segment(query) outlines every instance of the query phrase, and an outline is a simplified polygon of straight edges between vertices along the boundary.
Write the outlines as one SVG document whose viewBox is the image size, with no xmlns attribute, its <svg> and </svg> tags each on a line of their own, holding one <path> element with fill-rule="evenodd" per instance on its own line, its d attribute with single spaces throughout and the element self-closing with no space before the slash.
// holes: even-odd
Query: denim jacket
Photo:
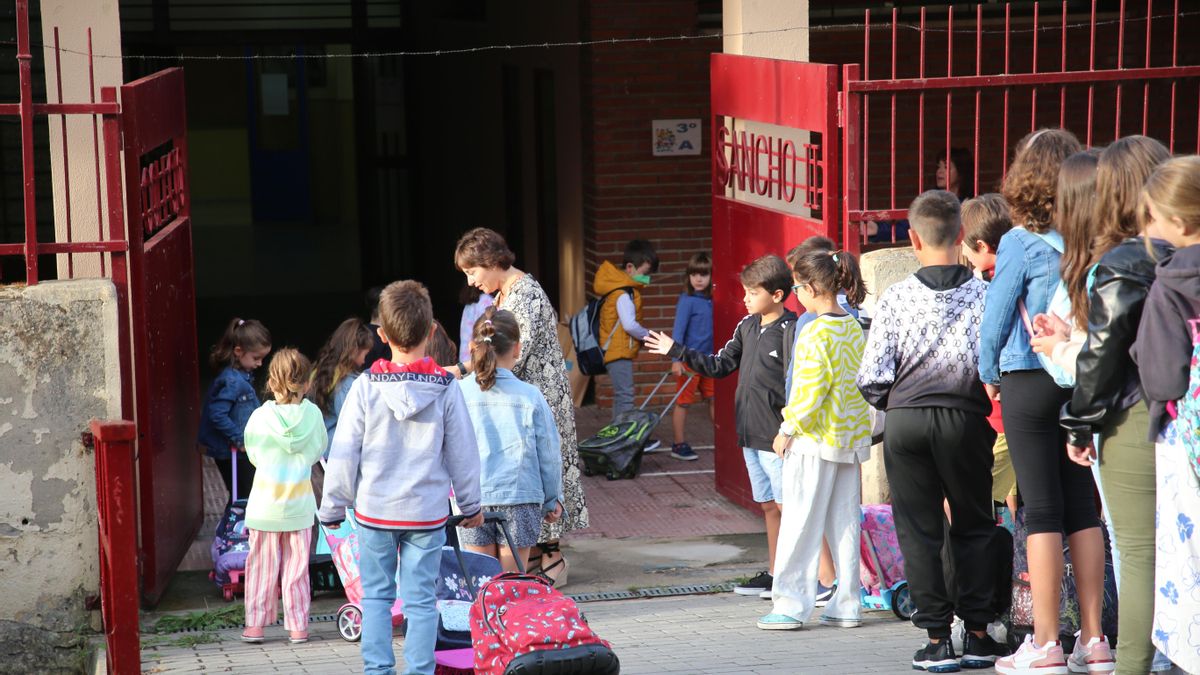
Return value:
<svg viewBox="0 0 1200 675">
<path fill-rule="evenodd" d="M 495 385 L 487 391 L 481 391 L 474 374 L 461 381 L 461 388 L 472 420 L 481 460 L 481 503 L 486 506 L 540 504 L 544 512 L 549 514 L 562 499 L 562 465 L 560 439 L 550 408 L 539 389 L 518 379 L 510 370 L 497 368 Z"/>
<path fill-rule="evenodd" d="M 358 375 L 359 374 L 346 375 L 338 382 L 334 388 L 331 413 L 323 413 L 323 418 L 328 440 L 327 446 L 322 456 L 323 459 L 328 460 L 333 443 L 334 433 L 338 422 L 338 418 L 353 384 Z"/>
<path fill-rule="evenodd" d="M 230 446 L 244 447 L 244 431 L 251 414 L 259 407 L 260 402 L 253 386 L 252 374 L 230 366 L 223 369 L 213 382 L 203 406 L 197 440 L 199 445 L 206 448 L 207 454 L 215 459 L 227 459 L 231 457 Z"/>
<path fill-rule="evenodd" d="M 1018 301 L 1022 299 L 1029 317 L 1046 312 L 1051 298 L 1060 280 L 1059 267 L 1061 254 L 1038 236 L 1023 229 L 1015 227 L 1001 237 L 996 260 L 995 275 L 987 290 L 980 332 L 980 379 L 987 384 L 999 384 L 1001 373 L 1042 369 L 1042 364 L 1031 348 L 1029 335 L 1020 316 Z"/>
</svg>

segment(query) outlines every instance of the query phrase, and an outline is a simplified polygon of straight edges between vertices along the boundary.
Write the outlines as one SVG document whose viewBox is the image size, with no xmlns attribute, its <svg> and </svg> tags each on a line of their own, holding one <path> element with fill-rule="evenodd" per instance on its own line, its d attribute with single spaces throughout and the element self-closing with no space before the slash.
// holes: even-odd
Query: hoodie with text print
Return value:
<svg viewBox="0 0 1200 675">
<path fill-rule="evenodd" d="M 404 366 L 381 359 L 353 383 L 339 416 L 326 469 L 324 492 L 318 517 L 323 524 L 343 522 L 347 506 L 354 506 L 356 519 L 364 526 L 393 530 L 425 530 L 443 527 L 449 514 L 448 499 L 452 488 L 461 513 L 471 517 L 480 511 L 480 460 L 474 429 L 457 381 L 428 358 Z"/>
<path fill-rule="evenodd" d="M 244 431 L 247 457 L 256 468 L 252 489 L 246 507 L 246 527 L 262 531 L 287 532 L 311 528 L 316 507 L 311 481 L 311 468 L 323 452 L 328 440 L 321 412 L 313 402 L 304 400 L 297 404 L 279 404 L 269 400 L 251 414 Z"/>
</svg>

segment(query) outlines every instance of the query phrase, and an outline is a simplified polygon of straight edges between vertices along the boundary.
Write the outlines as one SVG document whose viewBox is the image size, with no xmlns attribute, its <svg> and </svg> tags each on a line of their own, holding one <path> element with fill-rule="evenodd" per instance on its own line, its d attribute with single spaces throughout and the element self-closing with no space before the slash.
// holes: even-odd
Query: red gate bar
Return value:
<svg viewBox="0 0 1200 675">
<path fill-rule="evenodd" d="M 870 79 L 871 31 L 881 29 L 869 10 L 864 13 L 863 64 L 859 70 L 843 72 L 842 128 L 854 128 L 855 142 L 843 142 L 844 161 L 861 163 L 861 168 L 845 166 L 842 179 L 857 178 L 853 184 L 846 181 L 843 232 L 861 231 L 857 224 L 872 220 L 895 220 L 907 217 L 907 209 L 900 208 L 897 182 L 902 181 L 922 192 L 925 188 L 925 161 L 926 93 L 941 91 L 945 96 L 945 148 L 947 156 L 954 143 L 954 96 L 956 89 L 974 93 L 974 117 L 970 127 L 971 139 L 961 144 L 973 148 L 974 167 L 959 167 L 973 172 L 975 187 L 982 191 L 981 180 L 987 180 L 981 155 L 995 142 L 983 137 L 985 93 L 994 92 L 1003 109 L 994 111 L 1001 143 L 989 157 L 1001 157 L 1000 167 L 992 175 L 1003 177 L 1010 159 L 1011 101 L 1015 92 L 1028 92 L 1030 130 L 1039 126 L 1039 102 L 1045 114 L 1046 99 L 1038 89 L 1057 86 L 1059 107 L 1057 122 L 1067 127 L 1067 86 L 1088 87 L 1086 128 L 1075 129 L 1094 145 L 1097 108 L 1095 92 L 1096 84 L 1111 84 L 1117 93 L 1113 105 L 1113 130 L 1123 134 L 1122 127 L 1137 122 L 1122 119 L 1125 84 L 1141 87 L 1143 98 L 1140 131 L 1151 133 L 1149 93 L 1155 81 L 1172 84 L 1169 147 L 1175 148 L 1179 80 L 1200 78 L 1200 65 L 1180 65 L 1178 55 L 1180 20 L 1178 0 L 1174 2 L 1170 65 L 1154 66 L 1152 53 L 1154 1 L 1147 0 L 1145 16 L 1129 17 L 1123 1 L 1114 23 L 1115 44 L 1118 54 L 1113 68 L 1096 70 L 1098 27 L 1095 0 L 1086 23 L 1073 25 L 1068 22 L 1069 3 L 1060 1 L 1055 21 L 1046 21 L 1039 2 L 1033 3 L 1028 24 L 1014 23 L 1011 3 L 1004 6 L 1004 63 L 999 73 L 985 74 L 983 67 L 983 5 L 976 4 L 974 32 L 975 41 L 975 73 L 957 75 L 954 62 L 956 19 L 953 6 L 947 7 L 941 26 L 930 26 L 933 17 L 922 7 L 918 25 L 909 25 L 918 32 L 919 48 L 916 77 L 898 75 L 898 9 L 892 8 L 891 78 Z M 871 96 L 887 92 L 891 106 L 888 169 L 888 191 L 871 191 L 870 163 L 874 158 L 870 147 L 880 134 L 873 134 L 869 117 Z M 898 175 L 898 93 L 910 94 L 916 101 L 915 159 L 919 167 L 916 177 Z M 1144 59 L 1134 69 L 1124 65 L 1125 22 L 1146 21 Z M 1068 70 L 1068 28 L 1083 28 L 1089 31 L 1088 67 L 1080 70 Z M 944 76 L 929 77 L 929 33 L 946 33 L 946 60 Z M 1030 72 L 1014 72 L 1014 65 L 1015 32 L 1030 32 L 1029 40 Z M 1060 39 L 1057 68 L 1044 63 L 1042 32 L 1048 29 Z M 877 197 L 887 199 L 887 208 L 876 208 L 871 202 Z M 1200 113 L 1196 124 L 1200 137 Z"/>
<path fill-rule="evenodd" d="M 91 420 L 90 427 L 94 443 L 99 542 L 101 605 L 104 632 L 106 636 L 108 672 L 118 674 L 141 672 L 138 606 L 137 513 L 135 504 L 136 484 L 134 474 L 133 445 L 138 433 L 134 422 Z"/>
</svg>

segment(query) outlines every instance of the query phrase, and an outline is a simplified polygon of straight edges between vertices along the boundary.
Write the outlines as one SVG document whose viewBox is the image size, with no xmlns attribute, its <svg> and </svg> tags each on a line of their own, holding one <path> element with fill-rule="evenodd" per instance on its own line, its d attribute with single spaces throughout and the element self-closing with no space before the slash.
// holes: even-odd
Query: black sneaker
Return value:
<svg viewBox="0 0 1200 675">
<path fill-rule="evenodd" d="M 963 654 L 960 660 L 961 667 L 968 669 L 984 669 L 993 667 L 997 658 L 1009 655 L 1011 651 L 1008 647 L 997 642 L 991 636 L 986 634 L 982 637 L 978 637 L 968 630 L 964 636 Z"/>
<path fill-rule="evenodd" d="M 950 640 L 948 637 L 935 644 L 929 641 L 921 650 L 915 652 L 912 663 L 912 669 L 917 670 L 937 673 L 960 672 L 960 665 Z"/>
<path fill-rule="evenodd" d="M 753 596 L 758 596 L 764 591 L 772 591 L 773 579 L 772 575 L 764 571 L 745 582 L 737 585 L 733 588 L 733 592 L 740 595 Z"/>
<path fill-rule="evenodd" d="M 679 460 L 690 461 L 698 460 L 698 454 L 686 443 L 672 444 L 671 457 Z"/>
</svg>

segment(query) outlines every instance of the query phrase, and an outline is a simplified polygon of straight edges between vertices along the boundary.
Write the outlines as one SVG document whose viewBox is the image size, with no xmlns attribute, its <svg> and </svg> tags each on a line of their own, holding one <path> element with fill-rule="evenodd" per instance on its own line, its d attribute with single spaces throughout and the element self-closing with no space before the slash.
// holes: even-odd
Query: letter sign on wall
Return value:
<svg viewBox="0 0 1200 675">
<path fill-rule="evenodd" d="M 701 155 L 701 128 L 700 119 L 670 119 L 668 120 L 653 120 L 652 125 L 652 144 L 653 156 Z"/>
</svg>

